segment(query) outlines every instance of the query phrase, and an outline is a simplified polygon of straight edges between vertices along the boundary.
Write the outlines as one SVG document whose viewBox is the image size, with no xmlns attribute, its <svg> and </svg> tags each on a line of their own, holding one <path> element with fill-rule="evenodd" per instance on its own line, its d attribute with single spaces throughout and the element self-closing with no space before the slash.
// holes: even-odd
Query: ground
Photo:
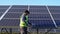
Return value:
<svg viewBox="0 0 60 34">
<path fill-rule="evenodd" d="M 60 33 L 47 33 L 50 34 L 60 34 Z M 11 34 L 9 33 L 0 33 L 1 34 Z M 41 34 L 45 34 L 42 32 L 38 33 Z M 21 34 L 19 33 L 11 33 L 14 34 Z M 33 34 L 38 34 L 36 33 L 30 33 Z M 28 34 L 29 34 L 29 33 L 28 32 Z"/>
</svg>

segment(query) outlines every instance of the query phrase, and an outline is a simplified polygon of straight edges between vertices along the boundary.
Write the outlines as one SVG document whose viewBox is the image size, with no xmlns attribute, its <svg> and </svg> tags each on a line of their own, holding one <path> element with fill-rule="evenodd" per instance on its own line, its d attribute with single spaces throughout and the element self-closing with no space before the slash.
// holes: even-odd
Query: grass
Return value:
<svg viewBox="0 0 60 34">
<path fill-rule="evenodd" d="M 1 33 L 0 31 L 0 34 L 11 34 L 9 33 L 3 32 Z M 50 34 L 60 34 L 60 33 L 47 33 Z M 33 33 L 27 33 L 30 34 L 38 34 L 35 32 Z M 17 33 L 13 32 L 12 34 L 19 34 L 21 33 Z M 39 34 L 44 34 L 44 32 L 40 32 Z"/>
<path fill-rule="evenodd" d="M 1 33 L 0 34 L 11 34 L 9 33 L 3 32 Z M 13 32 L 12 34 L 19 34 L 21 33 L 17 33 Z"/>
</svg>

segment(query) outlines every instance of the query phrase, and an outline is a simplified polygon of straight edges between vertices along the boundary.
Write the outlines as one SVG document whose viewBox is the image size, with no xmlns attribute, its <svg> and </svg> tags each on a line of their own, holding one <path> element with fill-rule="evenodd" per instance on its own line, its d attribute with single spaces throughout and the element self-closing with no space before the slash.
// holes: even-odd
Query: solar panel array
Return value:
<svg viewBox="0 0 60 34">
<path fill-rule="evenodd" d="M 55 26 L 51 18 L 50 14 L 49 14 L 47 9 L 46 6 L 30 6 L 29 10 L 30 12 L 29 18 L 29 22 L 33 24 L 33 28 L 38 28 L 36 27 L 41 28 L 55 28 Z M 19 6 L 14 5 L 13 7 L 12 5 L 12 7 L 3 18 L 0 22 L 0 26 L 19 26 L 20 20 L 19 20 L 22 13 L 27 9 L 28 9 L 28 6 L 21 6 L 23 5 Z M 60 6 L 48 6 L 49 9 L 58 27 L 60 27 Z M 4 15 L 4 13 L 8 8 L 10 6 L 0 6 L 0 18 L 3 13 Z"/>
</svg>

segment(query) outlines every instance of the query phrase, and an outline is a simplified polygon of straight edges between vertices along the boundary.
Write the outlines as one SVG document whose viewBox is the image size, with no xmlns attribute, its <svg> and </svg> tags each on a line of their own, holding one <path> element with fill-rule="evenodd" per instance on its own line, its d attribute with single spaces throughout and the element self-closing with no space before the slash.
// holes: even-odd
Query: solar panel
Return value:
<svg viewBox="0 0 60 34">
<path fill-rule="evenodd" d="M 50 27 L 55 27 L 51 19 L 50 15 L 49 14 L 45 6 L 40 6 L 37 8 L 35 9 L 36 6 L 34 6 L 30 8 L 31 14 L 33 12 L 32 16 L 31 16 L 32 18 L 31 19 L 33 19 L 33 20 L 31 20 L 33 24 L 35 25 L 35 28 L 39 27 L 38 28 L 50 28 Z M 36 13 L 35 15 L 34 13 Z M 34 17 L 36 17 L 34 18 Z M 33 7 L 34 7 L 34 8 Z M 40 7 L 40 8 L 39 8 Z M 33 8 L 33 9 L 32 8 Z M 36 24 L 36 25 L 35 24 Z M 42 27 L 41 27 L 42 26 Z"/>
<path fill-rule="evenodd" d="M 10 9 L 25 9 L 23 8 L 27 9 L 28 7 L 29 6 L 21 5 L 12 5 L 14 6 Z"/>
<path fill-rule="evenodd" d="M 3 7 L 1 8 L 0 9 L 0 18 L 1 16 L 4 12 L 5 12 L 7 8 L 4 9 Z"/>
<path fill-rule="evenodd" d="M 60 15 L 59 17 L 60 13 L 60 6 L 56 6 L 52 7 L 49 6 L 49 8 L 55 20 L 58 27 L 60 26 L 59 23 L 60 25 Z"/>
<path fill-rule="evenodd" d="M 1 9 L 6 9 L 10 6 L 7 5 L 3 6 L 5 5 L 1 5 L 0 8 Z"/>
<path fill-rule="evenodd" d="M 30 6 L 29 10 L 31 14 L 29 16 L 29 22 L 33 24 L 33 28 L 37 28 L 35 27 L 42 28 L 55 28 L 55 26 L 51 18 L 50 14 L 49 14 L 47 9 L 46 6 Z M 3 18 L 0 22 L 0 26 L 19 26 L 20 21 L 19 20 L 20 17 L 23 12 L 27 9 L 28 9 L 28 6 L 19 6 L 13 5 L 12 7 Z M 60 8 L 56 6 L 57 7 L 49 6 L 48 7 L 53 17 L 56 22 L 57 26 L 60 26 L 60 18 L 59 20 L 60 16 L 59 17 L 60 13 L 59 10 L 60 12 L 60 10 L 53 9 L 55 8 L 60 9 Z M 1 10 L 0 8 L 0 18 L 1 16 L 4 12 L 4 11 L 10 6 L 6 6 L 4 7 L 0 6 L 3 10 Z M 3 11 L 3 13 L 1 13 L 2 11 Z M 7 8 L 5 9 L 3 8 Z M 56 11 L 55 12 L 55 10 L 56 10 Z"/>
</svg>

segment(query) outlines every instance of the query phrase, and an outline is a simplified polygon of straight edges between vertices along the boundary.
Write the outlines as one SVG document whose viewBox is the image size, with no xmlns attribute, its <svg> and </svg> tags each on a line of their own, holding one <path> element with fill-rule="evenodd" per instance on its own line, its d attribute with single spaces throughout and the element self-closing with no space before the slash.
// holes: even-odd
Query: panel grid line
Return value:
<svg viewBox="0 0 60 34">
<path fill-rule="evenodd" d="M 57 28 L 57 25 L 49 9 L 47 5 L 46 6 L 46 7 L 48 11 L 48 13 L 49 13 L 52 20 L 56 28 Z"/>
<path fill-rule="evenodd" d="M 2 15 L 0 18 L 1 21 L 2 19 L 11 8 L 13 6 L 11 5 Z"/>
</svg>

